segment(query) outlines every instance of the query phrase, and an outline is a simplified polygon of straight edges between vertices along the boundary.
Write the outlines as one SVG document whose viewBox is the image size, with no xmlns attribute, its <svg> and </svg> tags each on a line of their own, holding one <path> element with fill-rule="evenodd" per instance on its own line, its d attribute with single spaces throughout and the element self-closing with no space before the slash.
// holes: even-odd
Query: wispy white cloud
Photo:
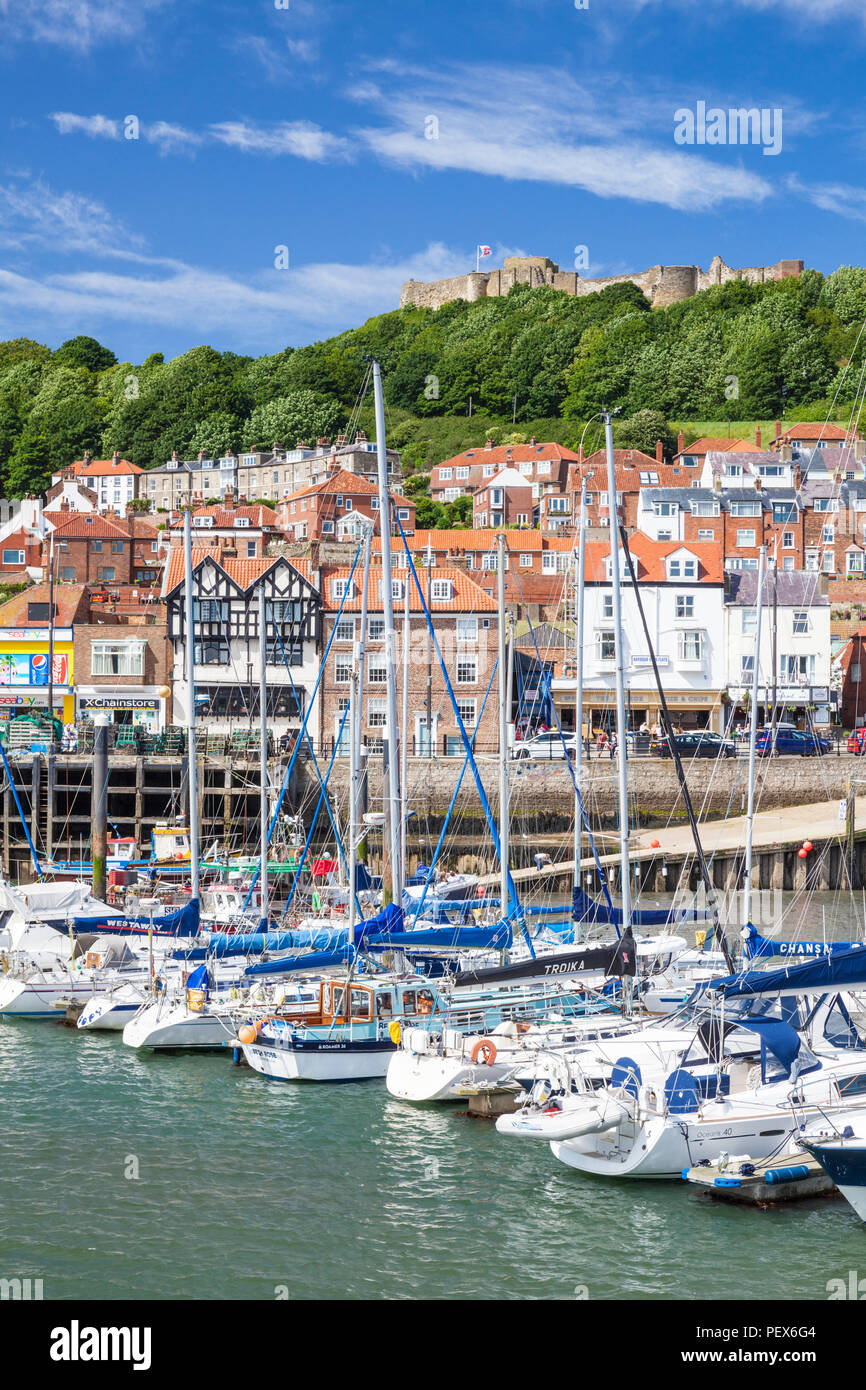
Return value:
<svg viewBox="0 0 866 1390">
<path fill-rule="evenodd" d="M 56 112 L 49 115 L 61 135 L 81 134 L 94 138 L 120 139 L 120 121 L 99 114 L 88 116 L 67 112 Z"/>
<path fill-rule="evenodd" d="M 269 155 L 288 155 L 319 162 L 348 156 L 350 149 L 349 142 L 342 137 L 331 134 L 315 124 L 307 121 L 285 122 L 272 126 L 260 126 L 247 121 L 226 121 L 209 126 L 209 134 L 216 141 L 245 153 L 257 153 Z"/>
<path fill-rule="evenodd" d="M 141 138 L 159 147 L 162 152 L 192 151 L 210 142 L 232 148 L 241 153 L 274 156 L 291 156 L 316 162 L 347 158 L 350 153 L 350 142 L 343 137 L 329 133 L 314 123 L 306 121 L 286 122 L 265 126 L 242 120 L 214 123 L 199 132 L 174 123 L 161 120 L 149 123 L 142 120 L 139 127 Z M 91 138 L 119 139 L 121 132 L 121 121 L 100 114 L 88 116 L 59 111 L 50 117 L 61 135 L 85 135 Z"/>
<path fill-rule="evenodd" d="M 381 159 L 406 168 L 462 171 L 507 179 L 545 182 L 580 188 L 604 198 L 618 197 L 656 203 L 679 209 L 707 209 L 732 200 L 760 201 L 772 193 L 768 179 L 739 165 L 714 160 L 674 146 L 672 138 L 675 102 L 645 93 L 626 93 L 620 84 L 580 85 L 563 70 L 474 66 L 440 71 L 434 76 L 404 70 L 401 86 L 363 83 L 352 93 L 361 103 L 378 105 L 386 123 L 362 128 L 358 137 Z"/>
<path fill-rule="evenodd" d="M 155 256 L 99 203 L 71 192 L 56 192 L 42 182 L 22 183 L 0 188 L 0 243 L 7 252 L 0 276 L 0 313 L 9 332 L 29 324 L 28 332 L 56 337 L 59 325 L 72 328 L 83 323 L 152 325 L 175 331 L 180 323 L 191 339 L 211 336 L 237 342 L 239 322 L 244 324 L 246 342 L 262 346 L 337 330 L 397 306 L 402 283 L 409 278 L 424 280 L 450 276 L 474 267 L 473 253 L 434 242 L 415 254 L 399 257 L 386 249 L 366 263 L 320 262 L 277 271 L 270 263 L 257 273 L 244 275 Z M 33 249 L 51 249 L 43 270 L 33 270 Z M 61 259 L 73 252 L 77 263 L 67 272 Z M 105 261 L 129 262 L 129 270 L 106 267 Z M 24 252 L 21 266 L 13 266 L 13 251 Z"/>
<path fill-rule="evenodd" d="M 791 176 L 786 181 L 786 188 L 800 198 L 827 212 L 831 212 L 848 219 L 866 221 L 866 188 L 840 183 L 825 183 L 805 182 L 797 176 Z"/>
<path fill-rule="evenodd" d="M 166 4 L 166 0 L 134 0 L 125 4 L 118 0 L 0 0 L 0 32 L 7 41 L 29 41 L 48 44 L 85 52 L 102 45 L 134 40 L 141 34 L 151 13 Z"/>
</svg>

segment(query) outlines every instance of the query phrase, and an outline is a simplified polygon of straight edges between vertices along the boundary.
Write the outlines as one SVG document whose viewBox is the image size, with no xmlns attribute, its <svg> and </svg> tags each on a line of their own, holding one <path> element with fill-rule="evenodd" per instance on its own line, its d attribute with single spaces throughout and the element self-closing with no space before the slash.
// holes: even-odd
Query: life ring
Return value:
<svg viewBox="0 0 866 1390">
<path fill-rule="evenodd" d="M 496 1060 L 497 1052 L 496 1046 L 490 1039 L 482 1038 L 477 1041 L 474 1045 L 471 1052 L 471 1060 L 474 1065 L 482 1057 L 484 1065 L 492 1066 Z"/>
<path fill-rule="evenodd" d="M 393 1020 L 389 1025 L 388 1029 L 389 1037 L 395 1046 L 400 1046 L 402 1038 L 402 1028 L 399 1020 Z"/>
</svg>

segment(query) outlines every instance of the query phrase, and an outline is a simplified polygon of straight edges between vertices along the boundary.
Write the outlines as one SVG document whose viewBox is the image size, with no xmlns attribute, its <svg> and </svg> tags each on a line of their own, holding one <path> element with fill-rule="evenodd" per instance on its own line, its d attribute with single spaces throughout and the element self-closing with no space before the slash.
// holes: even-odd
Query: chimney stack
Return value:
<svg viewBox="0 0 866 1390">
<path fill-rule="evenodd" d="M 759 449 L 761 448 L 762 440 L 761 430 L 759 426 L 755 429 L 755 440 L 756 444 Z"/>
<path fill-rule="evenodd" d="M 677 446 L 677 450 L 678 454 L 683 453 L 685 446 L 684 433 L 681 428 L 678 433 Z"/>
<path fill-rule="evenodd" d="M 779 456 L 781 461 L 786 462 L 791 462 L 793 458 L 793 454 L 792 445 L 790 439 L 782 442 L 779 449 Z"/>
<path fill-rule="evenodd" d="M 800 490 L 802 486 L 802 470 L 799 462 L 794 464 L 792 476 L 793 486 L 796 491 Z"/>
<path fill-rule="evenodd" d="M 657 463 L 663 463 L 663 442 L 661 438 L 657 439 L 655 454 Z"/>
<path fill-rule="evenodd" d="M 90 463 L 92 458 L 92 454 L 90 450 L 84 450 L 84 461 L 85 465 Z"/>
<path fill-rule="evenodd" d="M 720 472 L 714 472 L 712 480 L 713 488 L 714 492 L 721 493 L 722 489 L 722 480 Z"/>
<path fill-rule="evenodd" d="M 781 421 L 777 419 L 775 422 L 775 438 L 778 440 L 780 437 L 782 432 Z"/>
</svg>

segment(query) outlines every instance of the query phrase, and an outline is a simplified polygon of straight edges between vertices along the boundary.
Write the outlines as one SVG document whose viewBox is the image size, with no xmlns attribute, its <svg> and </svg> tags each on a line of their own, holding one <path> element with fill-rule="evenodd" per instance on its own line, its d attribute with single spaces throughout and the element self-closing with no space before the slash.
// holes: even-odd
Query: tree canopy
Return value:
<svg viewBox="0 0 866 1390">
<path fill-rule="evenodd" d="M 168 361 L 157 351 L 138 364 L 118 362 L 112 350 L 86 334 L 70 338 L 54 351 L 25 337 L 0 343 L 0 484 L 7 493 L 44 488 L 51 474 L 88 450 L 106 457 L 115 449 L 145 469 L 165 462 L 175 449 L 182 457 L 330 438 L 354 422 L 373 432 L 371 400 L 355 409 L 372 355 L 382 366 L 388 409 L 389 443 L 403 450 L 406 475 L 425 475 L 434 463 L 486 439 L 544 437 L 575 447 L 586 421 L 603 408 L 619 407 L 616 442 L 653 452 L 659 436 L 672 448 L 671 420 L 748 421 L 823 412 L 828 402 L 853 400 L 866 349 L 866 269 L 846 265 L 826 277 L 815 271 L 762 286 L 736 280 L 655 311 L 634 284 L 622 284 L 580 297 L 519 284 L 502 298 L 446 304 L 438 310 L 406 306 L 321 342 L 253 358 L 200 345 Z M 444 522 L 445 512 L 421 493 L 419 515 Z"/>
</svg>

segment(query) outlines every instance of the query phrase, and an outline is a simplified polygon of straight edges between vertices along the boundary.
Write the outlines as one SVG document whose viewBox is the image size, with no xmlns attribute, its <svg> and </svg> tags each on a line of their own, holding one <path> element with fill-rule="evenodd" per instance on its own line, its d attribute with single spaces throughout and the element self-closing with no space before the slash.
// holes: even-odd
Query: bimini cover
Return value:
<svg viewBox="0 0 866 1390">
<path fill-rule="evenodd" d="M 751 923 L 743 930 L 743 942 L 744 954 L 747 959 L 759 959 L 776 956 L 803 958 L 819 958 L 841 949 L 847 949 L 856 943 L 844 942 L 831 943 L 820 941 L 794 941 L 772 940 L 761 935 Z"/>
<path fill-rule="evenodd" d="M 711 988 L 724 994 L 726 998 L 805 993 L 866 987 L 866 947 L 859 945 L 836 951 L 824 957 L 764 971 L 749 971 L 715 979 L 710 984 Z"/>
<path fill-rule="evenodd" d="M 780 1064 L 786 1077 L 790 1076 L 793 1063 L 800 1053 L 801 1041 L 796 1031 L 787 1023 L 776 1019 L 757 1018 L 742 1021 L 739 1025 L 744 1030 L 755 1033 L 761 1038 L 763 1072 L 766 1076 L 766 1053 L 769 1052 Z"/>
<path fill-rule="evenodd" d="M 202 964 L 191 972 L 187 978 L 186 987 L 188 991 L 194 991 L 199 990 L 204 992 L 205 998 L 208 998 L 211 981 L 211 977 L 207 965 Z"/>
</svg>

